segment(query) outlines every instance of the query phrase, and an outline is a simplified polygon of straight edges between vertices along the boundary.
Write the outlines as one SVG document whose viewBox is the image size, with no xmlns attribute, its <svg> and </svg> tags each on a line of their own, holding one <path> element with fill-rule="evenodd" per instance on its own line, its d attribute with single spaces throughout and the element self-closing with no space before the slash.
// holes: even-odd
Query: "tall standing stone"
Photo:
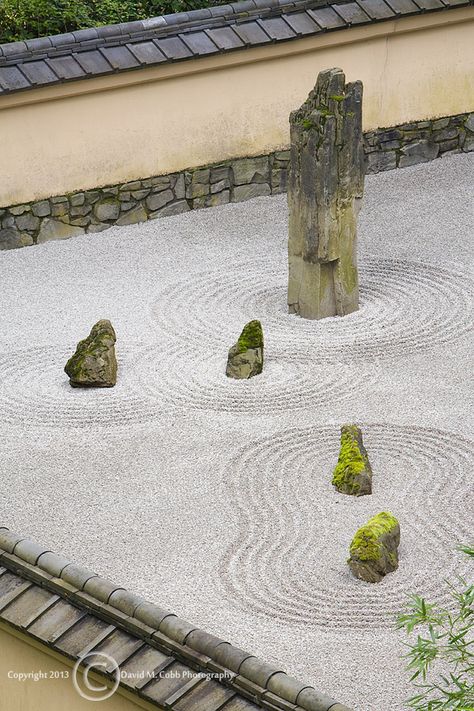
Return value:
<svg viewBox="0 0 474 711">
<path fill-rule="evenodd" d="M 289 270 L 288 301 L 289 311 L 309 319 L 348 314 L 358 309 L 359 299 L 357 264 L 356 221 L 364 184 L 364 158 L 362 132 L 362 83 L 358 81 L 346 84 L 342 69 L 334 68 L 320 73 L 316 85 L 301 108 L 290 115 L 291 152 L 288 183 L 289 225 Z"/>
</svg>

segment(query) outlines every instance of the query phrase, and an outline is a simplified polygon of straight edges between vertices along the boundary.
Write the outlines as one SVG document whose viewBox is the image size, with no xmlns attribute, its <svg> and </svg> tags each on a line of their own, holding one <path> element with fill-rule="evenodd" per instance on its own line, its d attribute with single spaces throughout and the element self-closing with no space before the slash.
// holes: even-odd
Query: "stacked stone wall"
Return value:
<svg viewBox="0 0 474 711">
<path fill-rule="evenodd" d="M 100 232 L 114 225 L 128 225 L 160 217 L 175 215 L 194 209 L 208 207 L 286 192 L 289 150 L 281 150 L 264 156 L 234 159 L 217 164 L 172 174 L 152 177 L 117 185 L 87 190 L 0 209 L 0 250 L 26 246 L 88 233 Z M 474 113 L 415 122 L 364 133 L 364 149 L 367 160 L 367 174 L 414 165 L 448 154 L 474 151 Z"/>
</svg>

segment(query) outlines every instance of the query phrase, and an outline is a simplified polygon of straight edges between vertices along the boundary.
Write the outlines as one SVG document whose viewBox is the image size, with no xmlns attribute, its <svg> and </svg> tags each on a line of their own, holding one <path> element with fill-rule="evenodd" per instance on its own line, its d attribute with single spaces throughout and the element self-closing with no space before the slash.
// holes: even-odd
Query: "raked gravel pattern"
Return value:
<svg viewBox="0 0 474 711">
<path fill-rule="evenodd" d="M 11 252 L 0 254 L 2 325 L 0 332 L 1 524 L 26 534 L 209 630 L 283 668 L 359 711 L 403 711 L 410 689 L 402 658 L 404 636 L 394 631 L 393 621 L 409 593 L 424 594 L 442 603 L 447 600 L 444 578 L 474 574 L 455 546 L 474 540 L 474 378 L 472 365 L 474 337 L 474 155 L 457 155 L 415 167 L 368 177 L 360 225 L 361 309 L 347 318 L 310 322 L 285 313 L 287 197 L 264 198 Z M 352 534 L 367 518 L 386 508 L 401 520 L 400 569 L 375 586 L 353 579 L 345 563 Z M 62 367 L 77 343 L 99 318 L 110 318 L 117 332 L 118 384 L 113 390 L 71 390 Z M 374 472 L 373 495 L 355 499 L 337 493 L 331 485 L 342 422 L 360 422 Z M 266 361 L 264 373 L 248 382 L 231 381 L 224 376 L 226 354 L 246 321 L 260 317 L 265 331 Z"/>
</svg>

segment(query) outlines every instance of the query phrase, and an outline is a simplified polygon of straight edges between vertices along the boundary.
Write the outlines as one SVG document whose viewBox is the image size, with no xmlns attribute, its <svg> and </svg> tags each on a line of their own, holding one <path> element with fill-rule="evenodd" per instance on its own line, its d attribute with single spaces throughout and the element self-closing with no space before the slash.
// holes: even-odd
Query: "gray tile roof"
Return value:
<svg viewBox="0 0 474 711">
<path fill-rule="evenodd" d="M 248 653 L 202 630 L 136 595 L 22 536 L 0 527 L 0 621 L 74 661 L 90 653 L 103 653 L 116 660 L 121 672 L 120 683 L 126 690 L 159 707 L 177 711 L 301 711 L 351 711 L 347 707 Z M 113 667 L 109 667 L 103 673 L 112 678 Z M 173 673 L 158 674 L 165 669 Z"/>
<path fill-rule="evenodd" d="M 321 0 L 243 0 L 237 3 L 162 16 L 145 20 L 81 30 L 70 33 L 0 45 L 0 95 L 92 77 L 133 70 L 168 62 L 191 59 L 273 43 L 293 40 L 330 31 L 347 29 L 352 26 L 387 20 L 402 16 L 449 9 L 473 4 L 474 0 L 337 0 L 332 3 Z"/>
</svg>

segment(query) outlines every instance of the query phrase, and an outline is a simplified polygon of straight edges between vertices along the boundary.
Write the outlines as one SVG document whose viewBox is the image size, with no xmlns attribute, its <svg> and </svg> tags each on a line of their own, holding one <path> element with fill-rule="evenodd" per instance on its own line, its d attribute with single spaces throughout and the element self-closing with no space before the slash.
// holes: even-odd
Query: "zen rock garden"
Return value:
<svg viewBox="0 0 474 711">
<path fill-rule="evenodd" d="M 359 295 L 357 261 L 357 218 L 364 187 L 364 158 L 362 134 L 362 85 L 359 81 L 347 84 L 342 70 L 335 68 L 320 73 L 316 85 L 301 108 L 290 115 L 291 145 L 288 193 L 289 217 L 288 256 L 289 263 L 288 294 L 289 312 L 310 319 L 348 315 L 359 308 Z M 374 516 L 356 532 L 350 545 L 349 568 L 355 577 L 370 583 L 380 582 L 385 575 L 397 569 L 400 528 L 397 520 L 391 513 L 381 512 Z M 100 388 L 113 387 L 117 381 L 116 335 L 110 320 L 100 320 L 92 328 L 88 337 L 78 343 L 75 353 L 67 362 L 65 369 L 73 388 Z M 372 494 L 373 473 L 361 430 L 356 424 L 344 424 L 341 428 L 340 452 L 332 477 L 332 485 L 340 493 L 358 498 Z M 264 365 L 264 336 L 261 321 L 254 319 L 247 323 L 228 353 L 225 375 L 230 379 L 248 380 L 262 374 Z"/>
</svg>

